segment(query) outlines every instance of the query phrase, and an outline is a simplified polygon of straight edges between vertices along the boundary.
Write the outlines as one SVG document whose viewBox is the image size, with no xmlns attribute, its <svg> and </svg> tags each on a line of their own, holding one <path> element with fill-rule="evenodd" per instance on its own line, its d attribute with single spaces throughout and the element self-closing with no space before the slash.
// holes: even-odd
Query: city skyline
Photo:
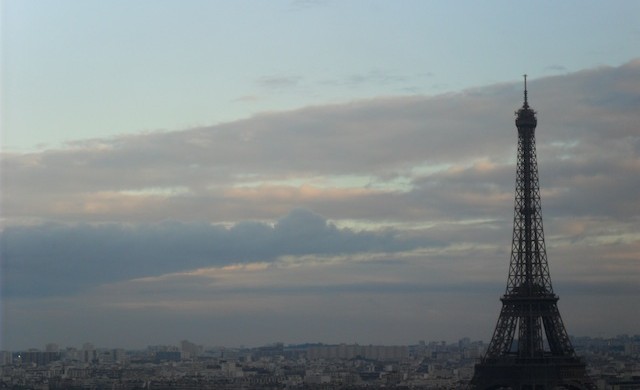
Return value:
<svg viewBox="0 0 640 390">
<path fill-rule="evenodd" d="M 44 351 L 39 350 L 0 352 L 0 370 L 3 374 L 2 383 L 6 386 L 47 386 L 55 388 L 86 387 L 107 387 L 138 388 L 140 383 L 151 383 L 153 387 L 172 388 L 197 384 L 197 388 L 235 389 L 239 387 L 272 388 L 277 385 L 293 388 L 314 388 L 320 383 L 323 389 L 341 389 L 348 383 L 350 388 L 384 388 L 409 387 L 419 389 L 467 388 L 474 371 L 474 364 L 487 345 L 464 338 L 454 343 L 424 341 L 410 346 L 390 346 L 347 344 L 332 345 L 314 344 L 288 345 L 278 343 L 252 348 L 204 347 L 183 339 L 178 345 L 154 345 L 141 349 L 101 348 L 90 343 L 83 344 L 81 348 L 65 348 L 55 344 L 47 344 Z M 640 335 L 631 336 L 625 335 L 609 339 L 579 338 L 575 339 L 589 364 L 589 377 L 596 383 L 599 390 L 620 385 L 633 389 L 640 381 L 635 373 L 638 362 Z"/>
<path fill-rule="evenodd" d="M 513 113 L 522 103 L 521 73 L 529 73 L 529 95 L 541 117 L 537 130 L 537 148 L 548 259 L 563 318 L 572 336 L 611 336 L 638 333 L 640 260 L 640 132 L 639 128 L 640 60 L 627 39 L 612 47 L 588 21 L 601 10 L 593 4 L 571 22 L 585 38 L 557 58 L 554 37 L 565 43 L 576 41 L 576 31 L 555 36 L 546 33 L 533 40 L 532 47 L 550 46 L 549 51 L 506 61 L 509 50 L 531 32 L 515 31 L 509 40 L 495 39 L 501 54 L 472 64 L 463 54 L 440 57 L 436 63 L 466 63 L 453 71 L 419 69 L 427 60 L 414 58 L 415 46 L 396 47 L 422 20 L 434 30 L 419 30 L 427 43 L 437 40 L 435 32 L 460 27 L 453 39 L 473 47 L 467 15 L 450 27 L 430 23 L 439 15 L 455 15 L 454 9 L 416 4 L 414 20 L 389 44 L 401 53 L 396 64 L 415 62 L 411 67 L 394 70 L 381 52 L 380 40 L 360 47 L 381 32 L 366 23 L 362 33 L 341 24 L 368 18 L 396 25 L 385 2 L 374 2 L 371 10 L 329 2 L 279 2 L 265 14 L 267 22 L 253 14 L 266 7 L 257 1 L 240 8 L 213 2 L 162 3 L 157 9 L 142 0 L 138 10 L 121 2 L 101 6 L 65 2 L 49 17 L 46 2 L 3 2 L 3 52 L 16 55 L 3 66 L 3 112 L 2 187 L 2 299 L 0 349 L 19 350 L 54 343 L 77 346 L 87 341 L 106 347 L 140 347 L 188 339 L 198 344 L 235 346 L 310 342 L 409 346 L 421 340 L 489 340 L 497 319 L 509 261 L 517 135 Z M 234 48 L 240 52 L 223 65 L 209 54 L 153 67 L 153 54 L 182 47 L 183 53 L 198 54 L 190 39 L 211 27 L 201 18 L 182 35 L 160 34 L 173 10 L 179 27 L 201 10 L 237 16 L 235 20 L 273 28 L 277 21 L 296 22 L 291 33 L 306 33 L 336 48 L 326 59 L 352 58 L 344 70 L 320 61 L 324 76 L 295 53 L 309 53 L 287 39 L 281 62 L 267 55 L 262 70 L 231 71 L 234 61 L 252 58 L 233 44 L 222 45 L 222 54 Z M 640 33 L 630 19 L 636 3 L 620 2 L 602 12 L 625 15 L 609 34 L 628 38 Z M 343 41 L 304 29 L 304 21 L 339 20 L 335 32 L 349 32 Z M 203 81 L 203 89 L 221 87 L 214 95 L 189 95 L 199 84 L 191 76 L 195 62 L 201 74 L 227 75 L 225 82 Z M 46 29 L 58 33 L 51 38 L 72 37 L 81 51 L 46 52 Z M 146 10 L 155 17 L 140 34 L 126 38 Z M 549 5 L 534 12 L 556 22 L 571 11 L 563 5 L 556 16 Z M 497 25 L 507 29 L 521 10 L 500 10 Z M 70 15 L 91 16 L 68 29 L 54 25 Z M 215 99 L 222 99 L 255 106 L 235 110 Z M 39 98 L 31 78 L 48 80 Z M 500 36 L 498 28 L 478 31 L 484 38 Z M 123 22 L 122 32 L 116 33 L 107 22 Z M 17 21 L 41 20 L 38 29 Z M 101 10 L 105 20 L 88 29 Z M 48 54 L 51 67 L 36 60 Z M 34 119 L 25 116 L 33 100 Z M 201 112 L 184 111 L 191 102 Z M 441 41 L 431 49 L 442 55 Z M 148 44 L 150 52 L 132 53 Z M 164 77 L 171 82 L 149 87 Z M 227 82 L 240 88 L 229 93 Z"/>
</svg>

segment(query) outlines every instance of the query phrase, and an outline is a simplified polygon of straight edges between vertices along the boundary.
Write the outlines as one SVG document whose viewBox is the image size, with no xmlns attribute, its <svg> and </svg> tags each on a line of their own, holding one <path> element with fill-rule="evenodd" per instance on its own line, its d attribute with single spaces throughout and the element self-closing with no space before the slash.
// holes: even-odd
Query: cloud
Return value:
<svg viewBox="0 0 640 390">
<path fill-rule="evenodd" d="M 343 104 L 309 107 L 289 112 L 267 113 L 232 123 L 174 132 L 162 132 L 74 142 L 68 148 L 23 154 L 6 153 L 1 156 L 6 187 L 3 200 L 4 220 L 40 219 L 137 222 L 167 219 L 190 220 L 199 215 L 214 222 L 275 218 L 298 206 L 313 209 L 331 218 L 389 219 L 389 204 L 405 205 L 407 200 L 419 215 L 431 212 L 415 202 L 425 189 L 437 197 L 437 188 L 450 190 L 456 185 L 475 191 L 477 187 L 493 185 L 496 193 L 510 193 L 516 136 L 511 113 L 521 102 L 520 85 L 504 84 L 439 96 L 382 98 Z M 632 190 L 638 186 L 638 153 L 640 146 L 637 129 L 638 77 L 640 66 L 636 60 L 618 68 L 601 68 L 531 81 L 530 91 L 531 104 L 539 111 L 538 146 L 541 175 L 545 190 L 557 193 L 559 203 L 571 204 L 576 213 L 590 213 L 603 207 L 594 207 L 599 198 L 588 201 L 576 198 L 575 190 L 584 198 L 604 190 L 614 194 L 624 210 L 638 206 Z M 270 204 L 277 191 L 290 191 L 292 195 Z M 324 192 L 324 198 L 304 195 L 303 188 Z M 248 196 L 250 190 L 263 193 L 265 201 Z M 476 172 L 480 163 L 487 165 L 486 172 Z M 406 207 L 393 207 L 394 212 L 402 213 Z M 614 202 L 602 202 L 601 206 L 614 207 Z M 379 191 L 361 191 L 364 186 Z"/>
<path fill-rule="evenodd" d="M 373 69 L 363 73 L 357 73 L 349 75 L 340 80 L 327 81 L 326 83 L 353 87 L 358 87 L 369 84 L 380 85 L 401 85 L 409 81 L 406 76 L 398 75 L 391 71 L 379 69 Z"/>
<path fill-rule="evenodd" d="M 252 103 L 257 102 L 264 99 L 257 95 L 244 95 L 239 97 L 232 100 L 233 102 Z"/>
<path fill-rule="evenodd" d="M 292 88 L 297 87 L 302 78 L 295 76 L 264 76 L 258 80 L 258 84 L 262 87 L 271 90 L 279 90 Z"/>
<path fill-rule="evenodd" d="M 566 72 L 568 69 L 563 65 L 558 64 L 554 64 L 546 67 L 545 69 L 553 71 L 562 72 Z"/>
<path fill-rule="evenodd" d="M 349 229 L 339 229 L 321 216 L 302 209 L 296 209 L 272 225 L 258 222 L 243 221 L 229 227 L 200 223 L 165 222 L 157 225 L 77 224 L 70 225 L 49 223 L 44 225 L 8 227 L 1 234 L 4 280 L 2 287 L 3 296 L 46 296 L 75 293 L 107 283 L 197 269 L 203 267 L 246 263 L 259 261 L 272 262 L 284 256 L 321 255 L 334 255 L 348 253 L 396 252 L 440 244 L 427 238 L 405 237 L 396 231 L 374 232 L 355 232 Z"/>
<path fill-rule="evenodd" d="M 67 147 L 36 152 L 3 154 L 2 294 L 9 320 L 3 338 L 22 346 L 42 333 L 38 326 L 46 312 L 51 337 L 58 335 L 62 343 L 69 329 L 94 340 L 80 325 L 86 317 L 105 341 L 116 336 L 114 318 L 119 318 L 140 342 L 170 336 L 177 329 L 206 337 L 204 329 L 217 329 L 228 340 L 264 342 L 290 336 L 286 341 L 309 341 L 305 334 L 315 334 L 322 341 L 374 342 L 402 322 L 402 332 L 391 332 L 417 341 L 428 331 L 452 338 L 473 332 L 488 337 L 499 309 L 498 296 L 505 284 L 511 240 L 517 135 L 512 112 L 522 104 L 521 84 L 505 83 L 445 95 L 388 97 L 260 114 L 252 118 L 214 126 L 72 142 Z M 579 323 L 574 332 L 627 332 L 638 320 L 636 280 L 640 277 L 640 197 L 640 115 L 640 59 L 618 67 L 602 67 L 530 81 L 529 101 L 538 112 L 537 147 L 547 248 L 554 286 L 567 306 L 566 323 Z M 289 88 L 299 79 L 263 79 L 265 88 Z M 166 325 L 148 334 L 141 330 L 150 319 Z M 626 318 L 605 325 L 599 312 Z M 179 325 L 176 312 L 195 319 L 193 325 Z M 469 315 L 488 328 L 468 330 Z M 621 304 L 611 305 L 598 297 L 607 295 Z M 488 302 L 496 302 L 495 313 L 483 309 Z M 405 340 L 400 336 L 387 338 L 391 343 Z M 270 329 L 256 332 L 255 323 Z"/>
</svg>

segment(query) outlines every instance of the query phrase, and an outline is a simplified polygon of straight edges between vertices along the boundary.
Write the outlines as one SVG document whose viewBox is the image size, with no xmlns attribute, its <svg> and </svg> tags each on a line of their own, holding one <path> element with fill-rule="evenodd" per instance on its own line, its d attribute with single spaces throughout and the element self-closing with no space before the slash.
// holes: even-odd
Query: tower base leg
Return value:
<svg viewBox="0 0 640 390">
<path fill-rule="evenodd" d="M 586 371 L 585 364 L 577 359 L 565 359 L 561 362 L 545 359 L 539 362 L 528 361 L 524 363 L 519 363 L 510 359 L 509 361 L 484 362 L 476 364 L 474 377 L 471 382 L 472 388 L 476 390 L 496 390 L 501 389 L 524 390 L 555 390 L 559 389 L 572 390 L 591 390 L 595 388 Z"/>
</svg>

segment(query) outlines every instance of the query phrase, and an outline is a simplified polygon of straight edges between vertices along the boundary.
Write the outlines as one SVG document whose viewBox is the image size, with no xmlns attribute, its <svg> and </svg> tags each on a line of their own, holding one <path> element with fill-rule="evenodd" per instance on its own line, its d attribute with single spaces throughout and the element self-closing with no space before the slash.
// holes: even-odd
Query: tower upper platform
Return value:
<svg viewBox="0 0 640 390">
<path fill-rule="evenodd" d="M 537 123 L 536 112 L 530 107 L 528 103 L 527 80 L 527 75 L 524 75 L 524 101 L 523 105 L 516 113 L 516 117 L 515 124 L 519 130 L 524 129 L 535 129 Z"/>
</svg>

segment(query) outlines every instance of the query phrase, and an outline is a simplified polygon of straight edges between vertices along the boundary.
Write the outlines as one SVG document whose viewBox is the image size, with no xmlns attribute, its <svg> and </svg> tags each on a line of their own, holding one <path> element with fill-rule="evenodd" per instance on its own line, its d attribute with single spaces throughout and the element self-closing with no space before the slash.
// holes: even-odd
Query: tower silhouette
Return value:
<svg viewBox="0 0 640 390">
<path fill-rule="evenodd" d="M 558 298 L 552 287 L 546 253 L 543 228 L 535 142 L 536 112 L 528 105 L 526 74 L 524 80 L 524 104 L 516 113 L 515 123 L 518 131 L 518 146 L 513 235 L 509 272 L 506 291 L 501 299 L 502 307 L 493 336 L 485 356 L 475 367 L 475 372 L 471 384 L 476 389 L 548 390 L 553 389 L 593 389 L 592 384 L 587 375 L 585 365 L 576 355 L 557 307 Z"/>
</svg>

